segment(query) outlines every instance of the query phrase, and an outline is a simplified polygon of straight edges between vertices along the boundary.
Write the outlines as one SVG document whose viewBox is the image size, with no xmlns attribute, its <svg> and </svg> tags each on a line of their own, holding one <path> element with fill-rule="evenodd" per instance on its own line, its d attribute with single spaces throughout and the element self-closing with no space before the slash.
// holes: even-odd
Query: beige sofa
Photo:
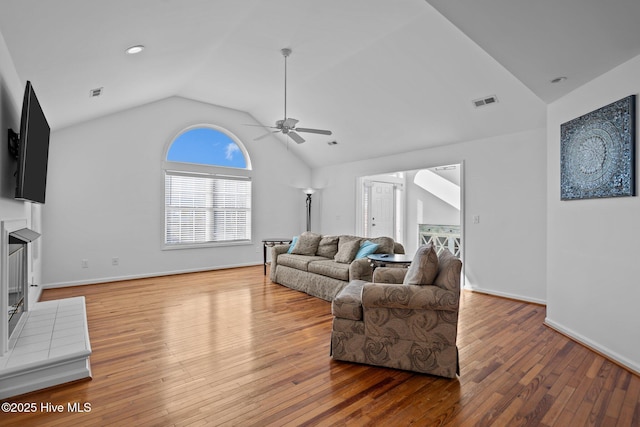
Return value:
<svg viewBox="0 0 640 427">
<path fill-rule="evenodd" d="M 337 360 L 361 363 L 426 373 L 453 379 L 459 373 L 458 354 L 456 345 L 462 262 L 445 249 L 438 257 L 432 245 L 420 247 L 409 269 L 388 268 L 382 267 L 375 270 L 374 283 L 358 280 L 350 282 L 332 302 L 333 323 L 331 337 L 332 357 Z"/>
<path fill-rule="evenodd" d="M 368 242 L 378 245 L 372 253 L 393 253 L 404 254 L 404 247 L 390 237 L 364 238 L 350 235 L 330 236 L 324 236 L 314 233 L 305 232 L 298 237 L 296 242 L 291 245 L 276 245 L 271 248 L 271 256 L 270 277 L 271 281 L 325 300 L 330 301 L 352 280 L 371 280 L 373 270 L 366 256 L 356 259 L 357 252 L 363 249 L 364 242 Z"/>
</svg>

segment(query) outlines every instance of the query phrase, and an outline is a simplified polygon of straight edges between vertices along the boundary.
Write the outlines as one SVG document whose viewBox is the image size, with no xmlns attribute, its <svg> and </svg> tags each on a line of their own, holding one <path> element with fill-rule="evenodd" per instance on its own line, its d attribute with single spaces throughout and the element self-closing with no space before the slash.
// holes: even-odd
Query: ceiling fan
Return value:
<svg viewBox="0 0 640 427">
<path fill-rule="evenodd" d="M 285 63 L 284 74 L 284 119 L 276 121 L 275 126 L 264 126 L 265 128 L 276 129 L 255 139 L 256 140 L 262 139 L 274 133 L 280 132 L 290 137 L 294 141 L 299 144 L 305 142 L 305 139 L 300 136 L 298 132 L 312 133 L 326 135 L 330 135 L 333 133 L 329 130 L 295 127 L 299 120 L 287 117 L 287 59 L 292 51 L 290 48 L 282 48 L 281 52 L 284 58 Z"/>
</svg>

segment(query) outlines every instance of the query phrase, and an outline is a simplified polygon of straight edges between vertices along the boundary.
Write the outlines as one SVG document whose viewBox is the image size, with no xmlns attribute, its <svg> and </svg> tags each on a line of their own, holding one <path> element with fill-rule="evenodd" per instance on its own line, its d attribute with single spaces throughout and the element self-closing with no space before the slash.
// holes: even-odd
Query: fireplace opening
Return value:
<svg viewBox="0 0 640 427">
<path fill-rule="evenodd" d="M 26 244 L 22 243 L 9 243 L 8 276 L 8 335 L 10 336 L 17 325 L 21 316 L 24 311 L 24 302 L 27 289 L 26 267 L 27 262 L 26 255 Z"/>
<path fill-rule="evenodd" d="M 22 315 L 27 307 L 28 290 L 28 244 L 38 238 L 40 234 L 27 228 L 23 228 L 9 233 L 7 269 L 8 275 L 7 279 L 8 327 L 8 337 L 10 337 L 18 324 Z"/>
</svg>

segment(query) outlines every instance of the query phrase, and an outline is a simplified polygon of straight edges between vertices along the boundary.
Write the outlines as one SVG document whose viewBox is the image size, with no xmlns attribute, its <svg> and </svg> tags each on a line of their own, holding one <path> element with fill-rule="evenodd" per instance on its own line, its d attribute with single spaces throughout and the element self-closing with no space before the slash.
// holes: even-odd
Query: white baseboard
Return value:
<svg viewBox="0 0 640 427">
<path fill-rule="evenodd" d="M 595 352 L 598 353 L 632 372 L 637 375 L 640 375 L 640 364 L 636 363 L 621 355 L 603 346 L 580 334 L 555 322 L 547 317 L 544 323 L 547 326 L 568 337 Z"/>
<path fill-rule="evenodd" d="M 542 305 L 546 305 L 546 300 L 528 297 L 516 294 L 514 294 L 485 289 L 473 286 L 465 285 L 464 289 L 470 290 L 472 291 L 490 295 L 502 297 L 516 300 L 538 304 Z"/>
<path fill-rule="evenodd" d="M 179 270 L 158 272 L 121 276 L 114 276 L 85 280 L 81 280 L 65 282 L 60 282 L 44 284 L 42 286 L 43 289 L 47 289 L 85 285 L 122 281 L 156 277 L 190 273 L 209 271 L 225 269 L 264 265 L 261 263 L 250 262 L 252 263 L 237 264 L 211 267 Z"/>
</svg>

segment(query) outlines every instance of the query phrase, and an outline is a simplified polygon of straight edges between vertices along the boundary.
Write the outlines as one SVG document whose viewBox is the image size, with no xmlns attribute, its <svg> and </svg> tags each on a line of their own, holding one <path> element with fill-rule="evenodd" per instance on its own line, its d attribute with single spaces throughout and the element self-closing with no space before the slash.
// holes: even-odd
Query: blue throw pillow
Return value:
<svg viewBox="0 0 640 427">
<path fill-rule="evenodd" d="M 371 254 L 373 254 L 378 248 L 379 246 L 380 245 L 367 240 L 365 240 L 361 245 L 354 259 L 358 259 L 363 258 Z"/>
<path fill-rule="evenodd" d="M 298 240 L 298 236 L 294 236 L 292 239 L 292 241 L 288 250 L 287 253 L 291 254 Z"/>
</svg>

